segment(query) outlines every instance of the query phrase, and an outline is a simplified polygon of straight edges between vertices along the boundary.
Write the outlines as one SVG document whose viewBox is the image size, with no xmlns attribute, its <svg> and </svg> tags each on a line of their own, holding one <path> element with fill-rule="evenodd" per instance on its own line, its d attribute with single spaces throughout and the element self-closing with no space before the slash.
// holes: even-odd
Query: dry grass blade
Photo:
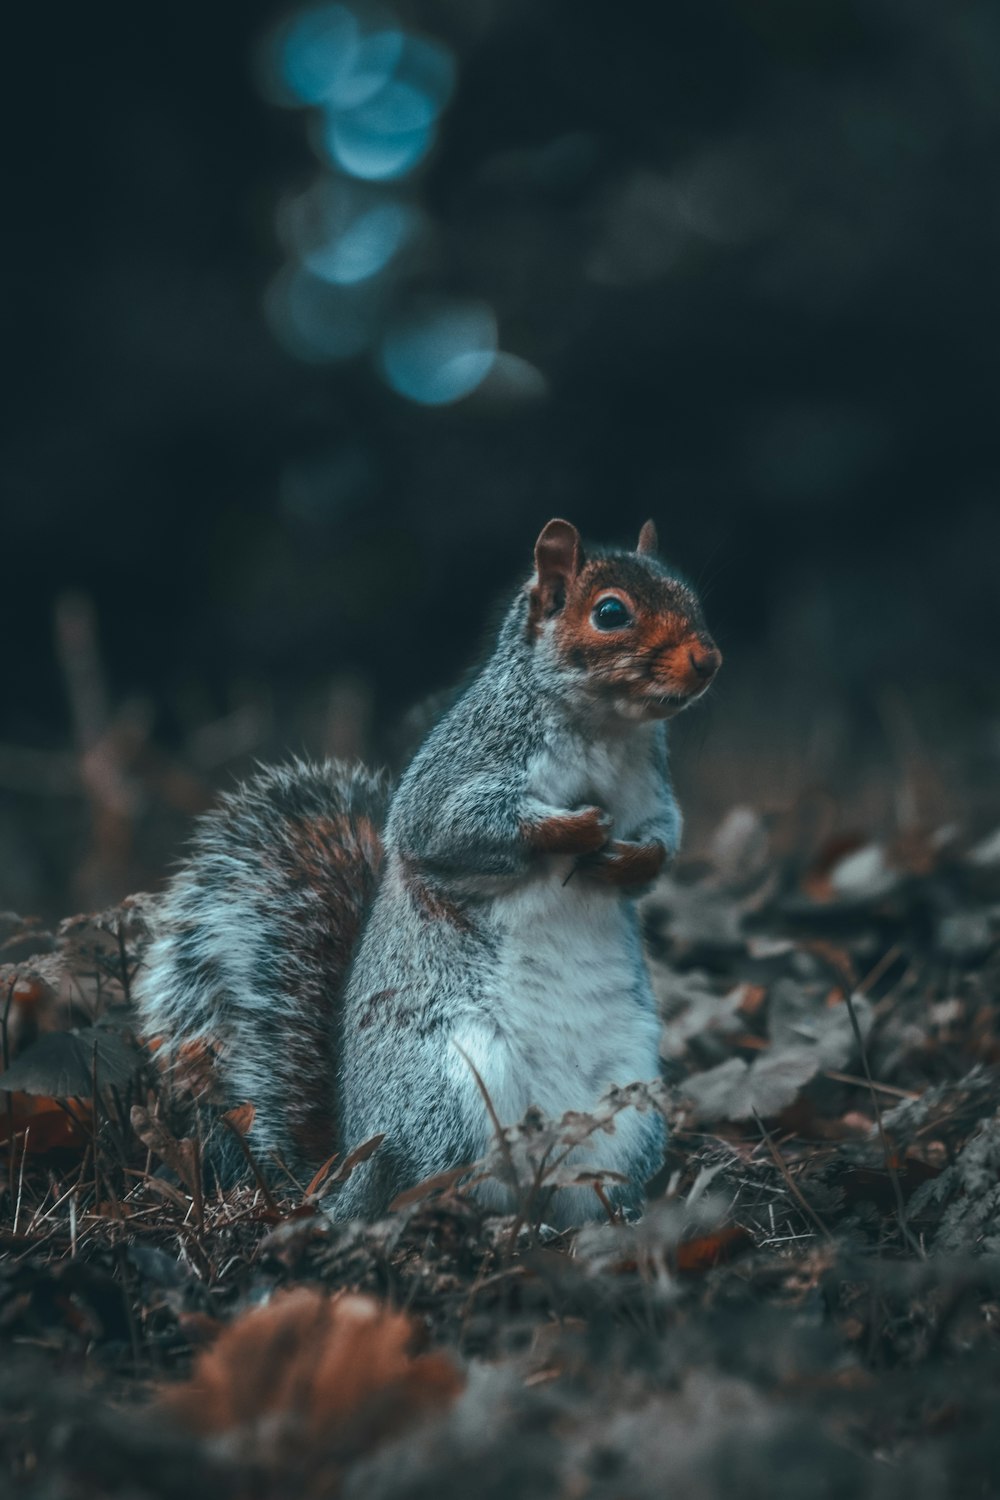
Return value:
<svg viewBox="0 0 1000 1500">
<path fill-rule="evenodd" d="M 870 1090 L 874 1089 L 888 1096 L 899 1100 L 906 1099 L 915 1099 L 920 1097 L 919 1091 L 899 1087 L 846 1073 L 838 1070 L 828 1069 L 822 1071 L 822 1076 L 832 1081 Z"/>
<path fill-rule="evenodd" d="M 887 1172 L 891 1181 L 899 1226 L 904 1243 L 920 1257 L 924 1256 L 923 1248 L 908 1227 L 905 1202 L 898 1174 L 894 1164 L 885 1131 L 881 1108 L 869 1065 L 866 1046 L 855 1008 L 854 999 L 849 991 L 845 991 L 844 996 L 860 1055 L 864 1074 L 868 1084 Z"/>
<path fill-rule="evenodd" d="M 133 1105 L 130 1115 L 131 1125 L 138 1139 L 159 1157 L 161 1161 L 177 1175 L 193 1198 L 196 1194 L 197 1164 L 195 1158 L 195 1142 L 189 1139 L 177 1140 L 162 1122 L 143 1106 Z"/>
<path fill-rule="evenodd" d="M 223 1114 L 222 1122 L 238 1146 L 250 1169 L 259 1190 L 270 1213 L 276 1217 L 281 1218 L 281 1211 L 271 1192 L 266 1179 L 260 1168 L 244 1134 L 232 1120 Z"/>
<path fill-rule="evenodd" d="M 804 1196 L 759 1115 L 755 1113 L 755 1119 L 773 1162 L 780 1173 L 793 1196 L 808 1219 L 826 1239 L 831 1241 L 833 1237 L 829 1229 Z"/>
<path fill-rule="evenodd" d="M 304 1201 L 308 1201 L 320 1195 L 320 1190 L 326 1181 L 332 1167 L 338 1157 L 338 1153 L 334 1152 L 324 1161 L 306 1186 L 303 1196 Z"/>
<path fill-rule="evenodd" d="M 385 1139 L 384 1133 L 377 1133 L 351 1150 L 330 1178 L 331 1184 L 341 1184 L 348 1179 L 355 1168 L 373 1156 Z"/>
<path fill-rule="evenodd" d="M 478 1089 L 482 1097 L 492 1124 L 497 1143 L 508 1171 L 511 1190 L 517 1193 L 519 1189 L 518 1176 L 511 1149 L 504 1130 L 486 1085 L 474 1063 L 462 1047 L 454 1040 L 452 1044 L 469 1068 Z"/>
</svg>

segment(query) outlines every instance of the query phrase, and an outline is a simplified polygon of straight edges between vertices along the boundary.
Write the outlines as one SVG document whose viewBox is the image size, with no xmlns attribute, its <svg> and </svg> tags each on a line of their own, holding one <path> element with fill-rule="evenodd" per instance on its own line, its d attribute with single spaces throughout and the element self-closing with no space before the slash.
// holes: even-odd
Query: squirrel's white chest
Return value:
<svg viewBox="0 0 1000 1500">
<path fill-rule="evenodd" d="M 651 744 L 645 743 L 646 736 L 634 734 L 607 743 L 567 737 L 547 746 L 533 758 L 528 767 L 527 791 L 542 802 L 568 809 L 595 802 L 612 817 L 615 837 L 624 837 L 655 810 L 659 791 L 658 778 L 654 768 Z"/>
<path fill-rule="evenodd" d="M 573 859 L 552 857 L 541 872 L 496 896 L 491 924 L 495 953 L 481 1020 L 465 1027 L 458 1041 L 475 1062 L 503 1123 L 517 1122 L 529 1106 L 537 1106 L 549 1117 L 592 1108 L 609 1087 L 657 1077 L 660 1027 L 644 961 L 634 908 L 613 890 L 572 876 Z M 650 757 L 628 758 L 626 748 L 593 746 L 538 758 L 530 771 L 530 792 L 542 801 L 566 808 L 594 800 L 613 816 L 616 834 L 622 836 L 648 816 L 656 802 Z M 623 1132 L 617 1138 L 602 1137 L 599 1155 L 624 1147 Z"/>
<path fill-rule="evenodd" d="M 659 1071 L 660 1024 L 640 948 L 634 913 L 620 900 L 597 899 L 581 885 L 575 893 L 570 882 L 558 911 L 545 896 L 552 888 L 540 883 L 504 899 L 504 929 L 499 938 L 497 963 L 477 1018 L 468 1017 L 455 1033 L 454 1081 L 460 1088 L 469 1088 L 468 1059 L 474 1064 L 501 1124 L 517 1124 L 532 1105 L 554 1121 L 569 1111 L 591 1112 L 611 1086 L 655 1079 Z M 619 1116 L 611 1133 L 598 1131 L 572 1155 L 582 1169 L 609 1169 L 632 1181 L 647 1150 L 648 1122 L 631 1109 Z M 574 1223 L 594 1212 L 590 1190 L 565 1190 L 547 1211 L 553 1223 Z M 494 1185 L 480 1190 L 499 1209 L 510 1206 Z M 493 1133 L 484 1110 L 482 1150 Z"/>
<path fill-rule="evenodd" d="M 485 1049 L 485 1079 L 505 1124 L 519 1119 L 531 1104 L 551 1116 L 592 1107 L 609 1087 L 657 1076 L 659 1027 L 632 910 L 594 887 L 538 881 L 506 896 L 497 918 L 497 961 L 487 999 L 489 1042 Z"/>
</svg>

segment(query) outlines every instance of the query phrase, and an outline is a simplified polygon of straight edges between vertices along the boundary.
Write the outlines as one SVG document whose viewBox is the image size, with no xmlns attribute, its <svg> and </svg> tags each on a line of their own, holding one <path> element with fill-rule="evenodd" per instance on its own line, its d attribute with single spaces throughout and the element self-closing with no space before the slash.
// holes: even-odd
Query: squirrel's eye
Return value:
<svg viewBox="0 0 1000 1500">
<path fill-rule="evenodd" d="M 633 623 L 631 614 L 622 600 L 614 596 L 608 596 L 598 602 L 592 612 L 592 621 L 596 628 L 607 631 L 625 628 Z"/>
</svg>

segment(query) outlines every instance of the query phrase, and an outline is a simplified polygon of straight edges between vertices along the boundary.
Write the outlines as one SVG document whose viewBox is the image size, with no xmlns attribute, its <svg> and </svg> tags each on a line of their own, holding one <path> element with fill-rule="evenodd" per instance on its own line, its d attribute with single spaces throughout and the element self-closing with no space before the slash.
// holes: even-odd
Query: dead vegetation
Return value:
<svg viewBox="0 0 1000 1500">
<path fill-rule="evenodd" d="M 646 902 L 649 949 L 666 1020 L 663 1084 L 618 1090 L 594 1116 L 551 1121 L 532 1115 L 500 1135 L 489 1158 L 404 1195 L 381 1224 L 333 1223 L 323 1208 L 357 1158 L 325 1163 L 311 1182 L 274 1185 L 253 1158 L 250 1106 L 214 1118 L 210 1055 L 190 1054 L 171 1093 L 131 1031 L 130 984 L 146 938 L 146 897 L 48 931 L 7 914 L 3 920 L 0 1259 L 0 1447 L 16 1493 L 53 1497 L 246 1497 L 559 1496 L 988 1496 L 997 1493 L 1000 1289 L 1000 836 L 916 831 L 887 844 L 822 836 L 801 808 L 780 819 L 738 809 L 723 822 L 706 859 L 681 865 Z M 568 1152 L 629 1108 L 663 1109 L 673 1133 L 644 1218 L 558 1234 L 545 1225 L 548 1193 L 568 1181 L 606 1187 Z M 486 1214 L 467 1189 L 482 1173 L 513 1187 L 516 1213 Z M 244 1185 L 222 1192 L 211 1169 L 217 1138 L 247 1158 Z"/>
</svg>

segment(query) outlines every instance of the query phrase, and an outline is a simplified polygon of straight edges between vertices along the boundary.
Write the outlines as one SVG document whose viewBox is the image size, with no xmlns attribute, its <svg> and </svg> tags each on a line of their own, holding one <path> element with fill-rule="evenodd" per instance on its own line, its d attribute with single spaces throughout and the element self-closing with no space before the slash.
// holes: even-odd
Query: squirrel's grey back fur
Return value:
<svg viewBox="0 0 1000 1500">
<path fill-rule="evenodd" d="M 265 1169 L 273 1169 L 273 1152 L 291 1169 L 313 1168 L 333 1152 L 334 1069 L 342 999 L 349 962 L 373 895 L 381 859 L 381 836 L 389 792 L 388 777 L 363 767 L 330 760 L 316 765 L 298 759 L 282 767 L 265 769 L 222 798 L 220 805 L 199 820 L 188 857 L 168 888 L 158 910 L 154 938 L 136 985 L 146 1035 L 159 1037 L 172 1053 L 183 1043 L 204 1040 L 219 1050 L 219 1069 L 230 1103 L 253 1101 L 256 1113 L 251 1139 Z"/>
</svg>

